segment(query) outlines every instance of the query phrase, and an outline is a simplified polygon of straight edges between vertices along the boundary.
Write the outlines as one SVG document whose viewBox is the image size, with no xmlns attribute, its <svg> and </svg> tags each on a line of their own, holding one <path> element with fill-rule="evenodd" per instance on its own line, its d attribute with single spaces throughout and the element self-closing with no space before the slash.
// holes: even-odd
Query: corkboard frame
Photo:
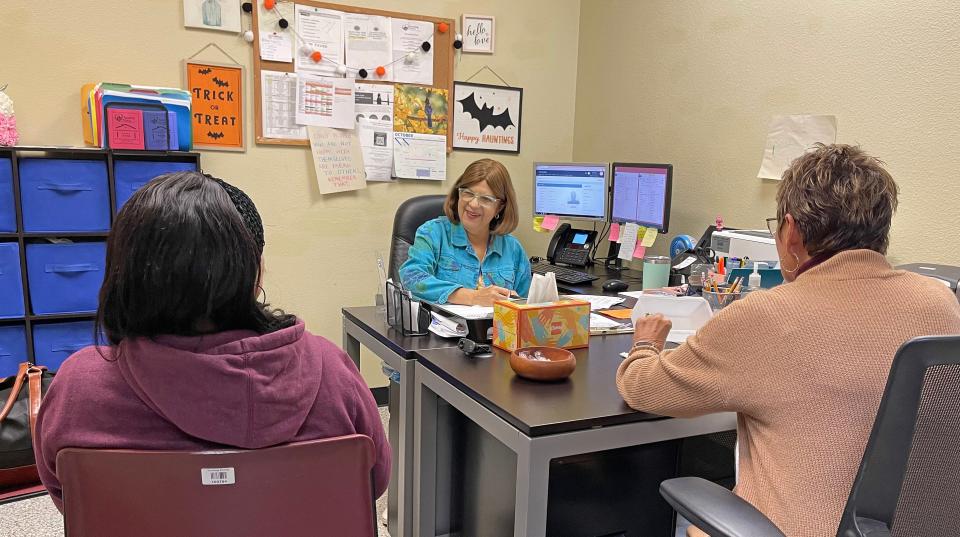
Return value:
<svg viewBox="0 0 960 537">
<path fill-rule="evenodd" d="M 448 97 L 448 109 L 452 112 L 453 107 L 449 102 L 453 97 L 454 67 L 454 52 L 453 43 L 455 35 L 456 23 L 455 19 L 428 16 L 308 0 L 296 0 L 296 4 L 341 11 L 348 13 L 356 13 L 430 22 L 434 24 L 435 29 L 432 44 L 434 55 L 434 84 L 430 87 L 447 90 Z M 277 62 L 261 60 L 260 49 L 259 8 L 252 9 L 252 30 L 254 34 L 253 58 L 254 112 L 256 144 L 278 145 L 309 146 L 309 140 L 268 138 L 263 136 L 263 121 L 261 75 L 261 70 L 294 73 L 294 62 Z M 447 139 L 447 153 L 452 152 L 452 128 L 448 128 Z M 364 83 L 385 84 L 395 84 L 391 82 L 368 79 L 356 79 Z M 440 33 L 436 26 L 441 22 L 448 24 L 447 33 Z M 289 21 L 292 26 L 295 21 Z"/>
</svg>

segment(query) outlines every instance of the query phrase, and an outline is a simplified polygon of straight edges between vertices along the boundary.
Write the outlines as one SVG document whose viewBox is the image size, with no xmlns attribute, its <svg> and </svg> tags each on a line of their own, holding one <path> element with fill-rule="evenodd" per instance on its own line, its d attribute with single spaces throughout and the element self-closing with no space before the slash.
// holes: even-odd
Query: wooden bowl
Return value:
<svg viewBox="0 0 960 537">
<path fill-rule="evenodd" d="M 510 365 L 517 375 L 527 379 L 539 381 L 557 381 L 565 379 L 576 369 L 576 358 L 570 351 L 564 349 L 551 347 L 525 347 L 513 351 L 510 356 Z M 519 356 L 521 352 L 533 353 L 538 350 L 548 359 L 547 361 L 533 360 Z"/>
</svg>

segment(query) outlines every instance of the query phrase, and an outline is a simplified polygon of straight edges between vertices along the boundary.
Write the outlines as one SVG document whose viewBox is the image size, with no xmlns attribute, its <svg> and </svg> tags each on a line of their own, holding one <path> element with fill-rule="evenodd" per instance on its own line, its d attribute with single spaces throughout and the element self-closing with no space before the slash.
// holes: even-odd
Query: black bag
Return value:
<svg viewBox="0 0 960 537">
<path fill-rule="evenodd" d="M 0 403 L 4 403 L 0 411 L 0 491 L 39 483 L 32 444 L 32 435 L 42 396 L 46 391 L 53 379 L 53 375 L 44 367 L 25 362 L 20 364 L 17 375 L 0 379 Z"/>
</svg>

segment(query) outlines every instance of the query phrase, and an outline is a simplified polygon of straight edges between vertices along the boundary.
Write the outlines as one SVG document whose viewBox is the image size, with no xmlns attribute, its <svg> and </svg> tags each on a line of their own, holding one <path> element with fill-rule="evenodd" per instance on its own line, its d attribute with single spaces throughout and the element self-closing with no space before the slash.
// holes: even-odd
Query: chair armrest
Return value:
<svg viewBox="0 0 960 537">
<path fill-rule="evenodd" d="M 855 534 L 859 537 L 891 537 L 891 532 L 889 527 L 884 522 L 864 517 L 855 517 L 858 533 Z M 853 532 L 849 534 L 854 535 Z"/>
<path fill-rule="evenodd" d="M 664 498 L 678 513 L 712 537 L 785 537 L 783 533 L 767 518 L 750 504 L 727 489 L 704 479 L 692 477 L 684 477 L 667 480 L 660 484 L 660 493 Z"/>
</svg>

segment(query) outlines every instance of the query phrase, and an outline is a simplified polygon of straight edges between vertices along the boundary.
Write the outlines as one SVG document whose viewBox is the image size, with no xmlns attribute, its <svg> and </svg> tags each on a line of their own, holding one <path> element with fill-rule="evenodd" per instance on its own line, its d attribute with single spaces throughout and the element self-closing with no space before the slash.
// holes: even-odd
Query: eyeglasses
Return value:
<svg viewBox="0 0 960 537">
<path fill-rule="evenodd" d="M 493 196 L 487 195 L 480 195 L 467 188 L 459 188 L 458 190 L 460 199 L 467 203 L 469 203 L 475 199 L 477 200 L 480 205 L 485 208 L 495 208 L 500 204 L 501 200 Z"/>
<path fill-rule="evenodd" d="M 778 218 L 767 218 L 766 221 L 767 227 L 770 233 L 775 237 L 776 237 L 779 230 L 779 223 Z"/>
</svg>

